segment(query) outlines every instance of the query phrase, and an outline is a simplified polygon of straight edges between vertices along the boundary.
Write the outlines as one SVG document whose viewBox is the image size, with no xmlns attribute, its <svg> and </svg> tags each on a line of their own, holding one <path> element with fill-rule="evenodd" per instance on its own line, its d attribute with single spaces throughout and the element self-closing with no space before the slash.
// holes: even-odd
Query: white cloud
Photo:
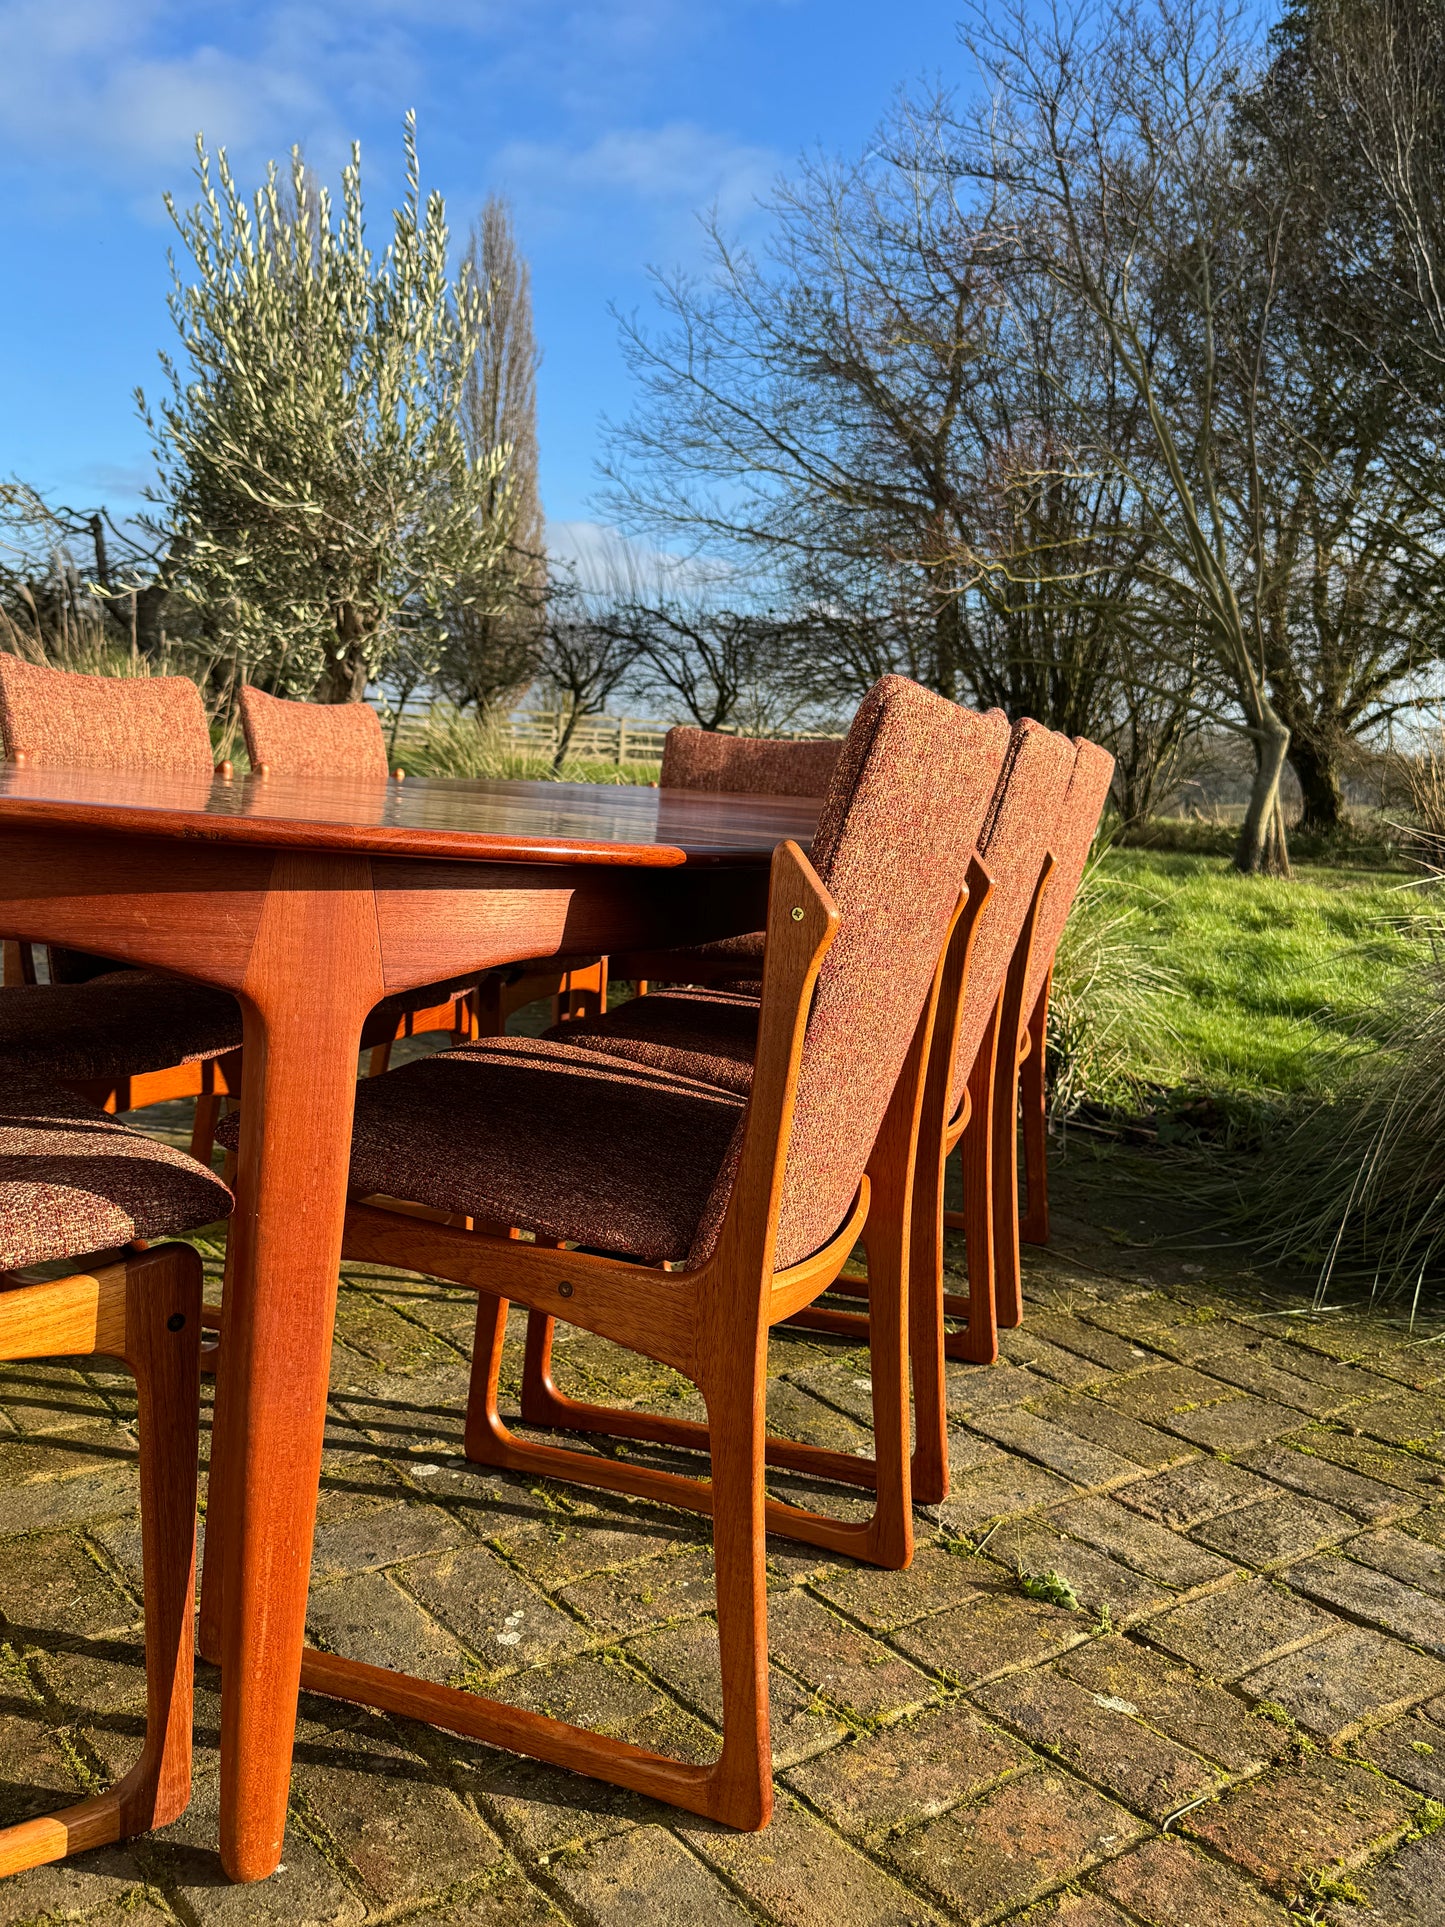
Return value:
<svg viewBox="0 0 1445 1927">
<path fill-rule="evenodd" d="M 505 145 L 495 158 L 498 175 L 518 200 L 551 217 L 593 197 L 615 198 L 619 192 L 658 211 L 692 210 L 715 201 L 725 221 L 741 219 L 770 184 L 780 163 L 772 149 L 740 143 L 690 122 L 672 122 L 659 127 L 609 130 L 584 146 L 516 140 Z"/>
<path fill-rule="evenodd" d="M 303 138 L 328 150 L 340 144 L 338 98 L 368 75 L 384 70 L 394 88 L 407 84 L 416 70 L 389 24 L 359 30 L 340 5 L 238 8 L 177 0 L 12 0 L 0 9 L 0 155 L 12 166 L 64 171 L 103 170 L 107 186 L 154 180 L 185 165 L 198 130 L 251 164 Z"/>
</svg>

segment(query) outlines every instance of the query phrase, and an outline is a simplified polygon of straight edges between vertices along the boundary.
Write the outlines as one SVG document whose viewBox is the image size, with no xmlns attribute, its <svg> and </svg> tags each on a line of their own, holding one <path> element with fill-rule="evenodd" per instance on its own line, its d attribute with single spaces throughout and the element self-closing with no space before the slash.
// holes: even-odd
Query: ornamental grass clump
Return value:
<svg viewBox="0 0 1445 1927">
<path fill-rule="evenodd" d="M 1077 895 L 1055 957 L 1047 1039 L 1050 1110 L 1059 1119 L 1076 1113 L 1085 1105 L 1107 1111 L 1138 1113 L 1166 1081 L 1161 1069 L 1172 1033 L 1167 1016 L 1167 1000 L 1179 990 L 1176 976 L 1160 958 L 1160 941 L 1143 906 L 1127 901 L 1118 884 L 1102 868 L 1102 851 L 1093 857 Z"/>
<path fill-rule="evenodd" d="M 1244 1216 L 1259 1231 L 1267 1255 L 1292 1264 L 1306 1264 L 1317 1270 L 1317 1303 L 1324 1303 L 1332 1290 L 1368 1289 L 1371 1299 L 1420 1299 L 1422 1292 L 1445 1283 L 1445 894 L 1437 882 L 1417 911 L 1400 922 L 1419 946 L 1414 968 L 1392 981 L 1388 1002 L 1362 1027 L 1361 1048 L 1349 1063 L 1335 1093 L 1306 1112 L 1244 1183 Z"/>
</svg>

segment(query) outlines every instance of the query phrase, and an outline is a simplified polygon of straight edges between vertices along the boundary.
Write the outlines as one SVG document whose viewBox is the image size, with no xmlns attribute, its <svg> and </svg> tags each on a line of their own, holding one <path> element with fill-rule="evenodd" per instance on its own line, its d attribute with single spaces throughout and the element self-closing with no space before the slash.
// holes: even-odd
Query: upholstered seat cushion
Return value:
<svg viewBox="0 0 1445 1927">
<path fill-rule="evenodd" d="M 215 1057 L 240 1047 L 243 1027 L 238 1003 L 229 993 L 147 971 L 120 971 L 79 984 L 0 988 L 0 1077 L 49 1076 L 68 1081 L 123 1077 Z"/>
<path fill-rule="evenodd" d="M 761 1004 L 753 997 L 705 991 L 666 991 L 631 1000 L 604 1015 L 552 1027 L 544 1036 L 587 1050 L 651 1066 L 676 1076 L 697 1080 L 746 1096 L 750 1092 Z"/>
<path fill-rule="evenodd" d="M 381 1194 L 652 1262 L 705 1257 L 696 1239 L 714 1195 L 731 1186 L 731 1149 L 745 1108 L 740 1098 L 702 1083 L 544 1040 L 505 1037 L 439 1053 L 358 1085 L 350 1181 L 353 1195 Z M 222 1142 L 237 1143 L 240 1123 L 233 1114 L 218 1132 Z"/>
<path fill-rule="evenodd" d="M 132 1130 L 70 1093 L 49 1089 L 43 1093 L 8 1080 L 0 1084 L 0 1268 L 9 1269 L 121 1247 L 136 1238 L 150 1239 L 188 1231 L 228 1216 L 233 1206 L 232 1194 L 219 1178 L 184 1153 Z"/>
</svg>

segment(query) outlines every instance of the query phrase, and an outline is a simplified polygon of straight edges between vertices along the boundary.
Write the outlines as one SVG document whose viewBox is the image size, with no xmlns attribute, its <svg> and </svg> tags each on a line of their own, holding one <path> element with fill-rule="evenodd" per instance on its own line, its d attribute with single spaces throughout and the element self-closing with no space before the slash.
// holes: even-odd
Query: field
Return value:
<svg viewBox="0 0 1445 1927">
<path fill-rule="evenodd" d="M 1390 987 L 1409 971 L 1419 943 L 1398 927 L 1420 903 L 1419 891 L 1406 873 L 1297 864 L 1292 881 L 1239 877 L 1221 857 L 1114 848 L 1100 862 L 1095 888 L 1111 910 L 1133 912 L 1126 927 L 1140 954 L 1167 981 L 1145 993 L 1162 1022 L 1151 1025 L 1147 1061 L 1138 1066 L 1152 1086 L 1249 1102 L 1332 1094 L 1347 1062 L 1364 1046 L 1390 1004 Z"/>
</svg>

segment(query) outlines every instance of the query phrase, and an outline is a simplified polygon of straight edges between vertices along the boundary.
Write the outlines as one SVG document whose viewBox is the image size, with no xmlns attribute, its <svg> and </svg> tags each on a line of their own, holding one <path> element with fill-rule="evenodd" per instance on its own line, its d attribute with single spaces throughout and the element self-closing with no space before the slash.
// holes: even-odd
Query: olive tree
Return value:
<svg viewBox="0 0 1445 1927">
<path fill-rule="evenodd" d="M 171 310 L 182 354 L 161 357 L 170 392 L 154 413 L 137 397 L 154 438 L 161 478 L 155 524 L 167 541 L 166 586 L 196 606 L 205 629 L 256 681 L 332 701 L 359 700 L 399 647 L 413 657 L 441 643 L 440 610 L 462 584 L 471 603 L 484 604 L 502 579 L 505 447 L 472 450 L 461 419 L 462 392 L 486 324 L 487 293 L 467 267 L 451 276 L 444 204 L 435 191 L 422 201 L 412 115 L 405 128 L 406 192 L 384 252 L 374 256 L 365 232 L 359 146 L 343 171 L 339 203 L 315 183 L 296 149 L 287 182 L 273 164 L 255 195 L 244 195 L 222 149 L 213 160 L 197 137 L 198 202 L 184 213 L 166 199 L 188 260 L 184 276 L 172 257 Z"/>
</svg>

